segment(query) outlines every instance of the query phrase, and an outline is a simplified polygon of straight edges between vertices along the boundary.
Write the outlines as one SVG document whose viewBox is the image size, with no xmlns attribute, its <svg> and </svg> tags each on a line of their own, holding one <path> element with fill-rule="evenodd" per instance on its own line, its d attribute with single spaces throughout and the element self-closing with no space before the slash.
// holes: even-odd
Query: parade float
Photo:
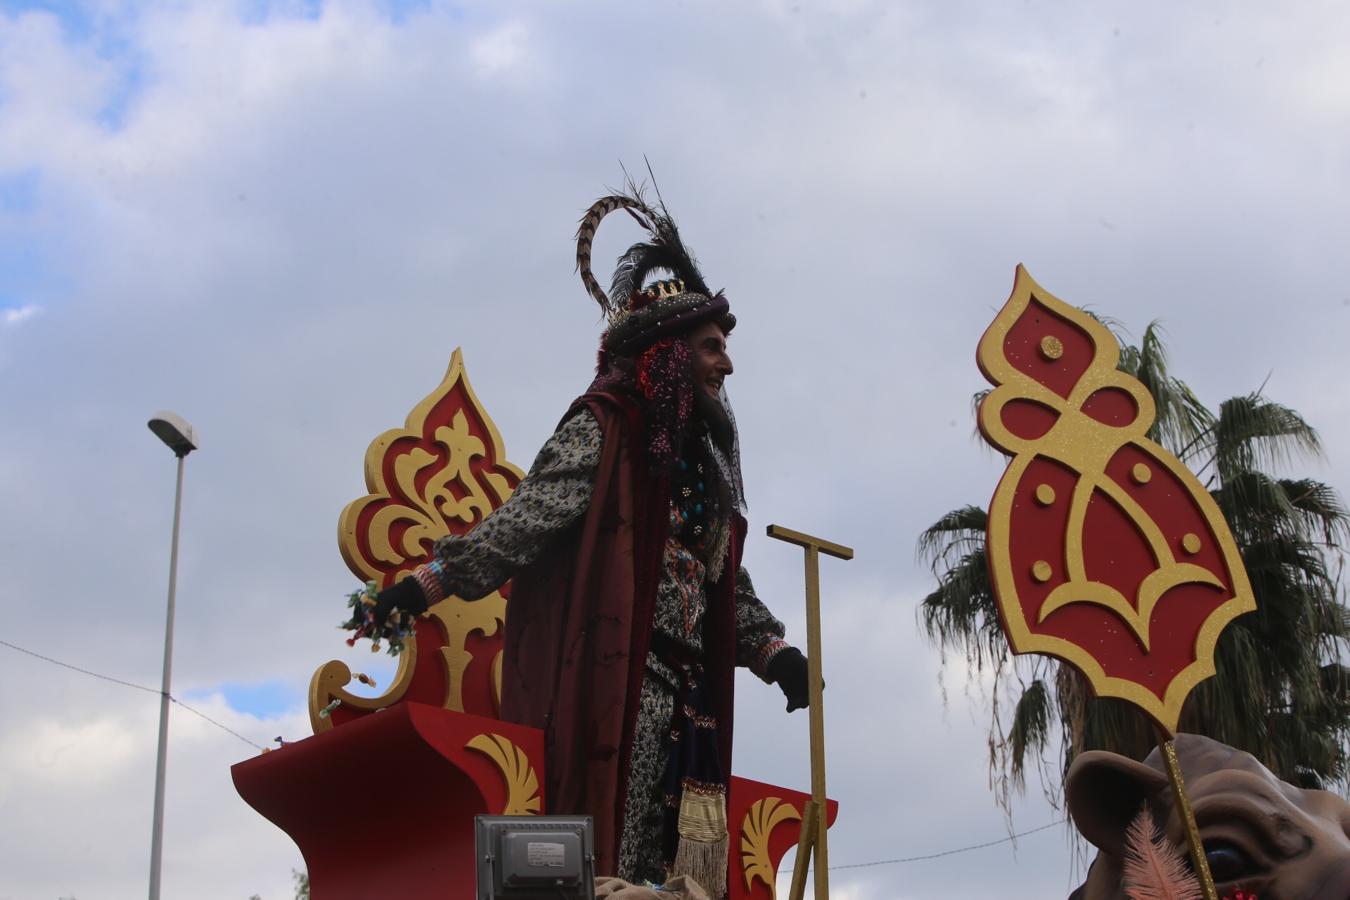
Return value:
<svg viewBox="0 0 1350 900">
<path fill-rule="evenodd" d="M 474 603 L 451 596 L 430 608 L 399 655 L 394 680 L 375 697 L 354 692 L 351 683 L 371 680 L 336 659 L 317 668 L 307 698 L 313 735 L 233 766 L 232 773 L 239 795 L 293 839 L 303 855 L 314 900 L 385 898 L 450 900 L 475 897 L 475 816 L 484 815 L 535 816 L 549 814 L 542 732 L 501 720 L 502 627 L 510 607 L 511 584 Z M 525 473 L 508 460 L 500 433 L 469 383 L 461 352 L 456 349 L 442 382 L 409 412 L 404 426 L 384 432 L 370 443 L 363 465 L 368 493 L 346 505 L 338 521 L 338 542 L 342 560 L 359 581 L 388 585 L 429 558 L 431 543 L 445 534 L 466 532 L 506 501 Z M 819 817 L 811 793 L 732 776 L 728 801 L 731 858 L 728 896 L 737 900 L 772 900 L 779 863 L 804 833 L 817 835 L 816 820 L 833 823 L 839 808 L 830 800 Z"/>
</svg>

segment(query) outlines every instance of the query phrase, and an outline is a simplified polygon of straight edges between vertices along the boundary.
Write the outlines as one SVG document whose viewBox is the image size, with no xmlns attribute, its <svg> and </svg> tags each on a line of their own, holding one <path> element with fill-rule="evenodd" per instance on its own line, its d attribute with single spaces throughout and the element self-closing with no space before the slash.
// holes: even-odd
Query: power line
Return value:
<svg viewBox="0 0 1350 900">
<path fill-rule="evenodd" d="M 1053 822 L 999 839 L 939 852 L 915 856 L 843 865 L 830 866 L 831 871 L 838 871 L 929 860 L 972 851 L 1010 842 L 1061 825 L 1067 820 L 1062 818 Z M 70 670 L 119 685 L 155 694 L 162 693 L 149 687 L 109 676 L 70 664 L 0 639 L 0 644 L 16 651 Z M 169 698 L 172 702 L 247 744 L 261 751 L 265 748 L 175 697 L 170 694 Z"/>
<path fill-rule="evenodd" d="M 909 863 L 934 859 L 993 846 L 1010 842 L 1018 838 L 1044 831 L 1064 823 L 1068 819 L 1062 818 L 1053 822 L 999 839 L 977 844 L 934 853 L 916 856 L 828 867 L 832 871 L 861 868 L 892 864 Z"/>
<path fill-rule="evenodd" d="M 82 674 L 127 687 L 158 695 L 163 694 L 159 690 L 92 671 L 36 652 L 0 639 L 0 645 L 30 656 Z M 243 736 L 232 729 L 182 701 L 169 694 L 170 701 L 247 744 L 261 751 L 267 749 Z"/>
<path fill-rule="evenodd" d="M 180 700 L 170 694 L 169 698 L 171 702 L 196 715 L 211 724 L 230 734 L 260 751 L 264 751 L 268 749 L 256 743 Z"/>
<path fill-rule="evenodd" d="M 0 639 L 0 644 L 27 655 L 87 675 L 117 684 L 159 695 L 161 692 L 152 688 L 98 673 L 46 656 Z"/>
</svg>

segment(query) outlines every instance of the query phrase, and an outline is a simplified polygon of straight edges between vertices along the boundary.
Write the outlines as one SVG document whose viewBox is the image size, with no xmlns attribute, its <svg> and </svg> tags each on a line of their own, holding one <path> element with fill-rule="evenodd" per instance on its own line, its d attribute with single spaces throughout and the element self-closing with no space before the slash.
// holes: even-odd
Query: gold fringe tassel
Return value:
<svg viewBox="0 0 1350 900">
<path fill-rule="evenodd" d="M 685 875 L 703 886 L 713 900 L 724 900 L 726 895 L 729 843 L 724 789 L 719 786 L 710 788 L 688 780 L 684 787 L 678 822 L 679 841 L 676 858 L 672 867 L 672 876 Z"/>
</svg>

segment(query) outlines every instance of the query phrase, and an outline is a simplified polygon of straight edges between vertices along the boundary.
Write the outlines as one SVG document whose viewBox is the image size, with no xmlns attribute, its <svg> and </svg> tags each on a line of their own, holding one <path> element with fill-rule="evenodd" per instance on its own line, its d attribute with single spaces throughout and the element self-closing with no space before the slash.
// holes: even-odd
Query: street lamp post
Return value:
<svg viewBox="0 0 1350 900">
<path fill-rule="evenodd" d="M 148 426 L 177 456 L 177 476 L 172 537 L 164 649 L 153 816 L 149 890 L 149 900 L 159 900 L 167 744 L 178 547 L 184 466 L 185 457 L 198 447 L 198 437 L 193 427 L 182 418 L 171 412 L 159 412 L 149 420 Z"/>
</svg>

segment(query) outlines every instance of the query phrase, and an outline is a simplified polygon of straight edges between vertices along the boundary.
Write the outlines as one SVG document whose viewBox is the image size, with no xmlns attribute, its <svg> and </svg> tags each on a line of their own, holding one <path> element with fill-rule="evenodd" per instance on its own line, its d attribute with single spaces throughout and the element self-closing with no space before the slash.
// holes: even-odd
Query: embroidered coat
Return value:
<svg viewBox="0 0 1350 900">
<path fill-rule="evenodd" d="M 671 481 L 668 473 L 652 473 L 644 451 L 642 410 L 622 394 L 591 392 L 576 401 L 509 501 L 466 536 L 442 539 L 435 550 L 451 576 L 450 591 L 468 599 L 483 596 L 514 575 L 505 633 L 501 714 L 504 719 L 540 728 L 545 732 L 547 809 L 551 812 L 593 815 L 598 873 L 618 873 L 619 849 L 625 833 L 624 809 L 643 684 L 660 666 L 648 655 L 653 631 L 662 629 L 674 591 L 666 546 L 671 530 Z M 784 627 L 760 604 L 740 563 L 746 523 L 735 513 L 718 581 L 705 585 L 698 633 L 690 636 L 702 652 L 718 723 L 722 772 L 731 772 L 735 664 L 749 665 L 763 678 L 764 647 L 781 642 Z"/>
</svg>

